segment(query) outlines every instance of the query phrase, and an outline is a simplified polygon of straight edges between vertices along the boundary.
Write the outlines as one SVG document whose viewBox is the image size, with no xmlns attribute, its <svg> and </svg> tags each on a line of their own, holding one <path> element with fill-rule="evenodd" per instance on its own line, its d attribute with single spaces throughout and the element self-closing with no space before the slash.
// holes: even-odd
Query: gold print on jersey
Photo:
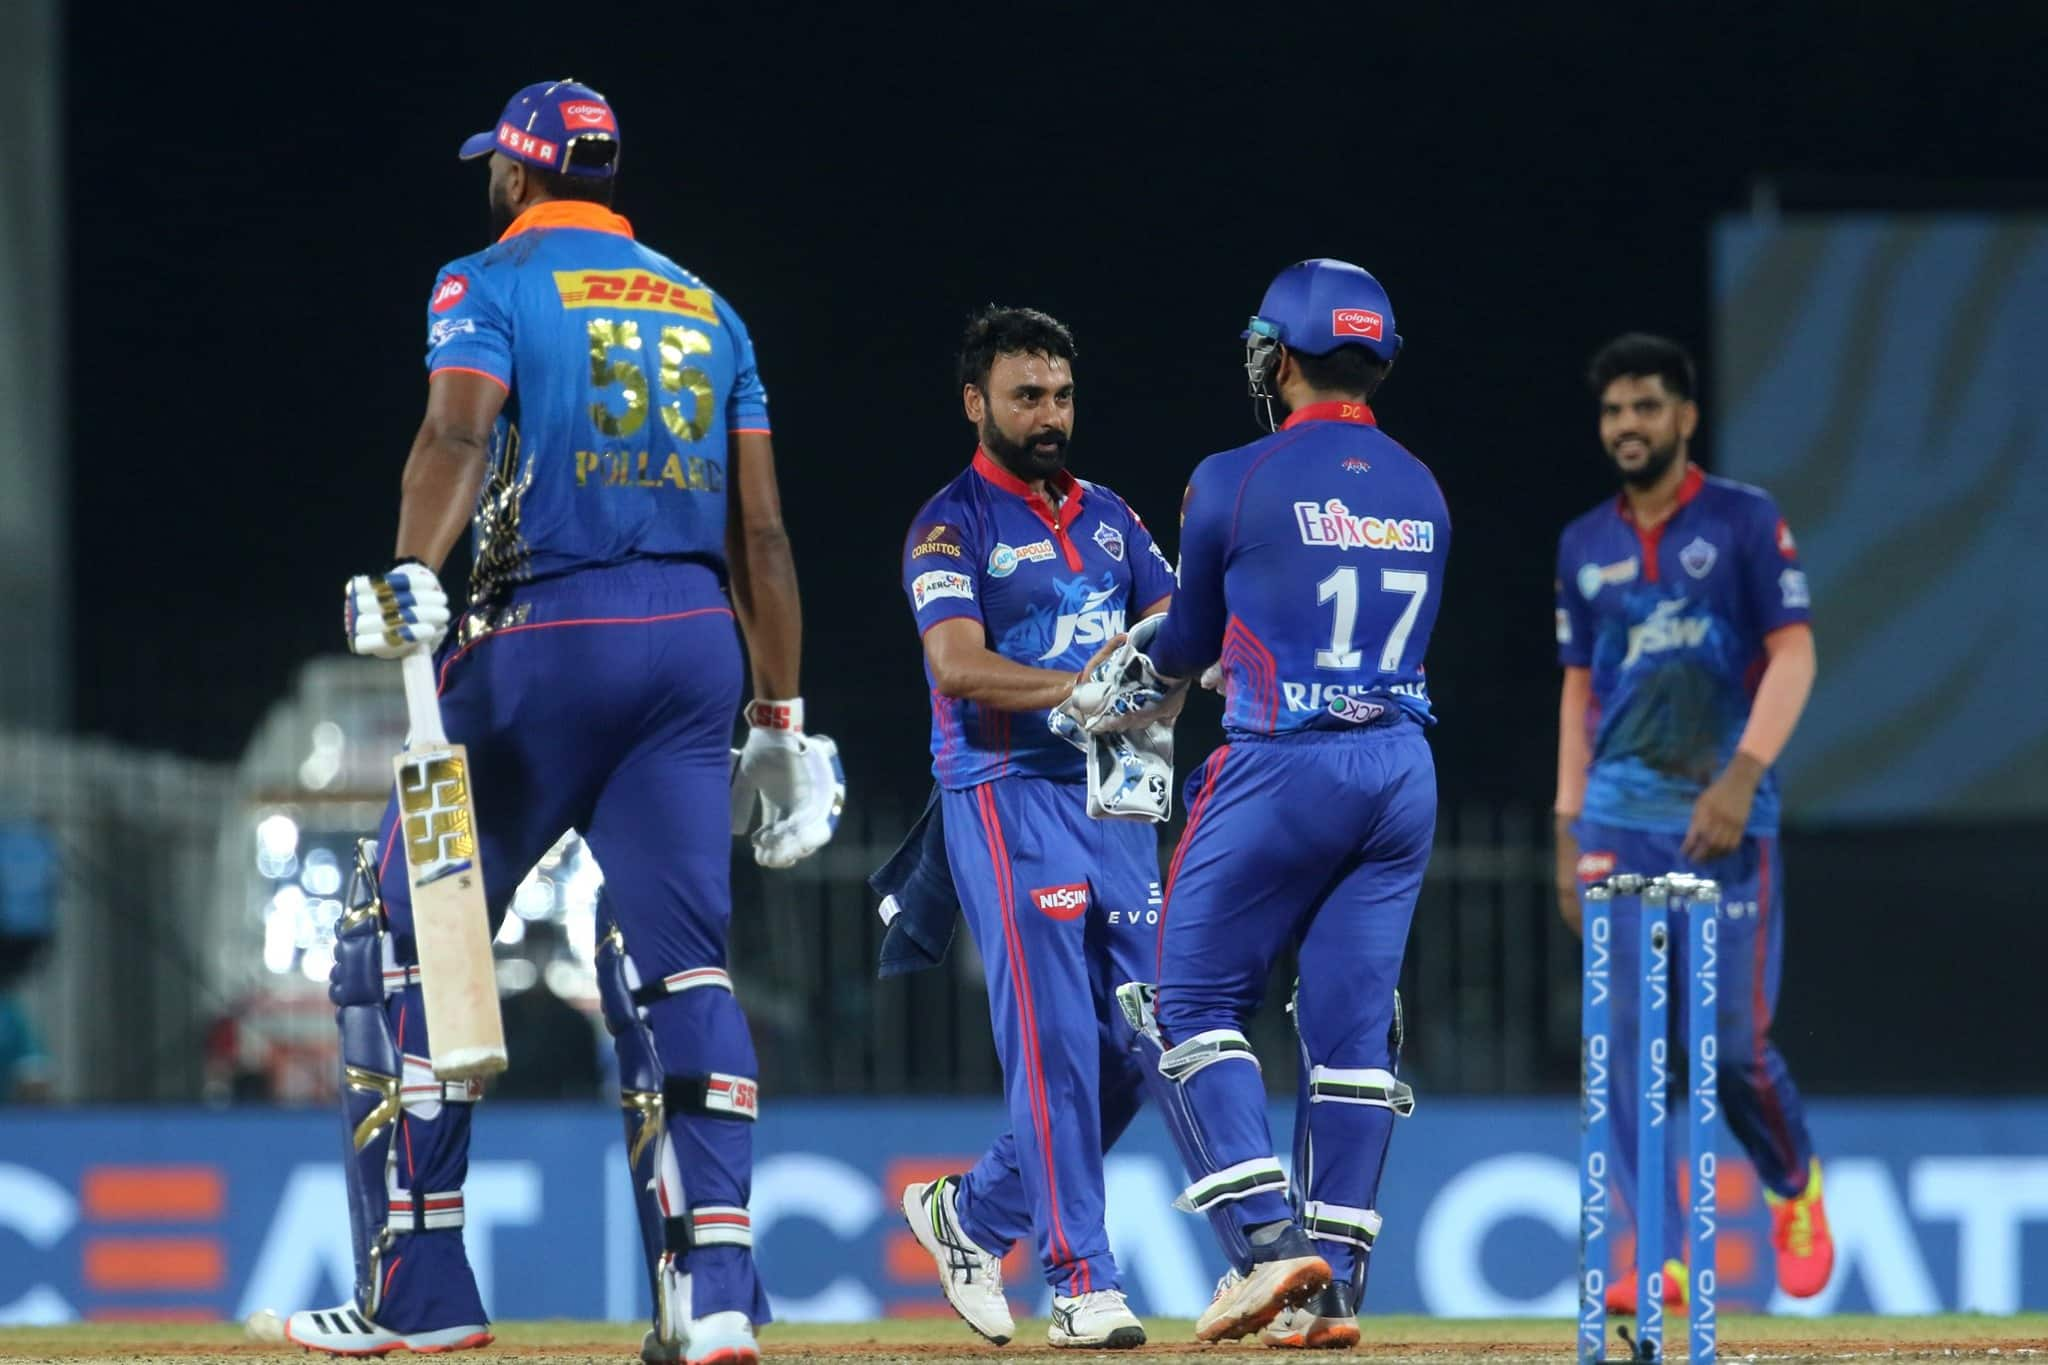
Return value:
<svg viewBox="0 0 2048 1365">
<path fill-rule="evenodd" d="M 580 450 L 575 453 L 577 487 L 591 486 L 659 488 L 669 487 L 688 492 L 723 492 L 723 465 L 704 456 L 671 453 L 657 466 L 658 456 L 646 451 L 626 452 Z"/>
<path fill-rule="evenodd" d="M 664 395 L 688 394 L 691 401 L 690 415 L 685 417 L 680 398 L 662 403 L 660 411 L 663 423 L 672 434 L 686 442 L 702 441 L 708 433 L 713 399 L 711 380 L 701 369 L 683 366 L 684 358 L 694 354 L 711 355 L 712 347 L 709 338 L 702 332 L 682 326 L 667 326 L 661 330 L 659 379 Z"/>
<path fill-rule="evenodd" d="M 508 423 L 501 450 L 480 491 L 473 515 L 474 561 L 471 576 L 471 615 L 486 613 L 505 586 L 522 578 L 531 553 L 520 532 L 522 498 L 533 482 L 534 470 L 530 458 L 522 470 L 519 459 L 520 441 L 517 426 Z"/>
<path fill-rule="evenodd" d="M 587 324 L 592 385 L 600 394 L 590 405 L 591 420 L 601 434 L 613 437 L 628 437 L 637 433 L 645 423 L 648 388 L 644 368 L 634 360 L 611 358 L 614 349 L 638 353 L 643 349 L 637 321 L 594 318 Z M 625 412 L 613 412 L 602 393 L 614 384 L 621 385 Z"/>
</svg>

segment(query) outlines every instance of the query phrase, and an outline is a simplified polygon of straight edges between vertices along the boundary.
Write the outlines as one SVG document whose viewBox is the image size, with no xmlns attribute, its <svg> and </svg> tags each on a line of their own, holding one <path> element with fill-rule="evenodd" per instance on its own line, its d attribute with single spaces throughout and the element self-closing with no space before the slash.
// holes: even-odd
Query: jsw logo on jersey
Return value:
<svg viewBox="0 0 2048 1365">
<path fill-rule="evenodd" d="M 1125 612 L 1121 606 L 1107 608 L 1103 605 L 1119 593 L 1119 586 L 1112 586 L 1088 592 L 1077 611 L 1060 615 L 1056 621 L 1052 645 L 1040 657 L 1041 661 L 1053 660 L 1063 655 L 1075 645 L 1098 646 L 1125 630 Z"/>
<path fill-rule="evenodd" d="M 1702 643 L 1712 627 L 1712 618 L 1706 615 L 1688 616 L 1678 615 L 1686 605 L 1686 598 L 1676 598 L 1658 603 L 1647 620 L 1628 630 L 1628 649 L 1621 666 L 1625 669 L 1646 656 L 1674 650 L 1696 647 Z"/>
</svg>

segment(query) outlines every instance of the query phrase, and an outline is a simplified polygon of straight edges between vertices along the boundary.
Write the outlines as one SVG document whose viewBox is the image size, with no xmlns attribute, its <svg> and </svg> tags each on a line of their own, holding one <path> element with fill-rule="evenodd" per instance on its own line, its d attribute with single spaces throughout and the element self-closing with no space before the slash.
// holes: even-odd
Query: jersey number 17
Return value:
<svg viewBox="0 0 2048 1365">
<path fill-rule="evenodd" d="M 1353 646 L 1359 607 L 1358 569 L 1348 565 L 1336 570 L 1318 583 L 1318 603 L 1336 603 L 1330 647 L 1317 650 L 1315 661 L 1317 668 L 1351 672 L 1362 668 L 1363 654 Z M 1428 591 L 1428 575 L 1422 571 L 1381 569 L 1381 591 L 1407 595 L 1408 600 L 1385 638 L 1377 669 L 1384 674 L 1398 672 L 1408 640 Z"/>
</svg>

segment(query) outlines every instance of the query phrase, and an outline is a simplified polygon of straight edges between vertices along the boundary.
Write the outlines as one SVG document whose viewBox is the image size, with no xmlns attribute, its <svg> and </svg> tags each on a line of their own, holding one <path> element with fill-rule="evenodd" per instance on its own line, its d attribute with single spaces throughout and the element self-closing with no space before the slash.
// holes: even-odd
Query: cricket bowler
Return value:
<svg viewBox="0 0 2048 1365">
<path fill-rule="evenodd" d="M 1830 1276 L 1835 1253 L 1822 1200 L 1821 1170 L 1789 1067 L 1769 1037 L 1781 977 L 1783 876 L 1778 847 L 1780 797 L 1772 767 L 1794 731 L 1817 674 L 1808 585 L 1791 531 L 1764 490 L 1705 474 L 1689 457 L 1699 418 L 1692 359 L 1676 342 L 1630 333 L 1602 346 L 1588 369 L 1601 443 L 1620 480 L 1620 493 L 1573 521 L 1560 536 L 1555 580 L 1557 656 L 1563 668 L 1555 807 L 1559 910 L 1578 929 L 1582 886 L 1616 873 L 1690 872 L 1721 884 L 1718 1092 L 1730 1127 L 1755 1165 L 1772 1211 L 1777 1284 L 1795 1298 L 1817 1295 Z M 1615 973 L 1614 1130 L 1619 1192 L 1634 1191 L 1637 1111 L 1636 976 Z M 1665 1257 L 1664 1296 L 1675 1307 L 1688 1300 L 1677 1185 L 1667 1186 L 1666 1247 L 1637 1250 Z M 1612 919 L 1615 961 L 1636 962 L 1639 921 L 1623 912 Z M 1609 1311 L 1634 1313 L 1638 1277 L 1624 1271 L 1610 1279 Z M 1677 934 L 1672 979 L 1684 979 L 1690 943 Z M 1687 996 L 1678 992 L 1680 1038 Z"/>
<path fill-rule="evenodd" d="M 1068 699 L 1080 671 L 1132 621 L 1163 611 L 1175 582 L 1145 525 L 1109 487 L 1076 478 L 1065 466 L 1075 418 L 1074 342 L 1066 327 L 1037 310 L 989 307 L 970 321 L 958 363 L 964 410 L 981 441 L 969 466 L 920 508 L 903 548 L 903 584 L 923 645 L 932 707 L 931 748 L 950 878 L 983 961 L 1012 1127 L 969 1172 L 906 1189 L 903 1209 L 921 1245 L 936 1258 L 947 1298 L 976 1331 L 1000 1344 L 1015 1330 L 1001 1290 L 1000 1261 L 1013 1242 L 1030 1236 L 1053 1295 L 1049 1340 L 1054 1346 L 1123 1348 L 1143 1344 L 1145 1330 L 1127 1306 L 1105 1232 L 1103 1154 L 1140 1107 L 1144 1077 L 1113 995 L 1120 983 L 1149 977 L 1159 875 L 1154 824 L 1088 818 L 1083 754 L 1048 728 L 1047 711 Z"/>
</svg>

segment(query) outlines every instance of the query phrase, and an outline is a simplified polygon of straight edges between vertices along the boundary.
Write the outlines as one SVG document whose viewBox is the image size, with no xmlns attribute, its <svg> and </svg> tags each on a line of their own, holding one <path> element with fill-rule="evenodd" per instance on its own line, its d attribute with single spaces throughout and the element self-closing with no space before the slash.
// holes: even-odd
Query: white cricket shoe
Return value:
<svg viewBox="0 0 2048 1365">
<path fill-rule="evenodd" d="M 1350 1349 L 1358 1343 L 1360 1336 L 1355 1309 L 1347 1286 L 1334 1282 L 1304 1306 L 1283 1309 L 1261 1332 L 1259 1340 L 1265 1347 L 1289 1349 Z"/>
<path fill-rule="evenodd" d="M 686 1359 L 689 1365 L 757 1365 L 761 1357 L 751 1321 L 740 1311 L 722 1311 L 691 1320 Z"/>
<path fill-rule="evenodd" d="M 1051 1346 L 1117 1349 L 1133 1348 L 1145 1344 L 1146 1336 L 1143 1326 L 1130 1310 L 1122 1292 L 1118 1290 L 1099 1290 L 1072 1297 L 1057 1295 L 1053 1299 L 1048 1337 Z"/>
<path fill-rule="evenodd" d="M 902 1212 L 916 1240 L 935 1260 L 940 1285 L 950 1305 L 972 1330 L 996 1345 L 1006 1344 L 1014 1333 L 1015 1324 L 1003 1291 L 1000 1257 L 976 1245 L 959 1224 L 956 1206 L 958 1176 L 947 1176 L 931 1183 L 913 1183 L 904 1189 L 901 1200 Z"/>
<path fill-rule="evenodd" d="M 1254 1263 L 1249 1274 L 1227 1273 L 1219 1280 L 1213 1301 L 1196 1322 L 1196 1339 L 1206 1342 L 1231 1340 L 1263 1331 L 1284 1310 L 1306 1304 L 1332 1282 L 1329 1264 L 1318 1254 L 1297 1254 Z"/>
<path fill-rule="evenodd" d="M 368 1320 L 352 1303 L 328 1310 L 303 1310 L 292 1313 L 283 1326 L 286 1339 L 309 1350 L 349 1357 L 382 1356 L 401 1349 L 428 1354 L 475 1348 L 489 1344 L 494 1338 L 486 1325 L 460 1326 L 420 1333 L 400 1334 Z"/>
</svg>

